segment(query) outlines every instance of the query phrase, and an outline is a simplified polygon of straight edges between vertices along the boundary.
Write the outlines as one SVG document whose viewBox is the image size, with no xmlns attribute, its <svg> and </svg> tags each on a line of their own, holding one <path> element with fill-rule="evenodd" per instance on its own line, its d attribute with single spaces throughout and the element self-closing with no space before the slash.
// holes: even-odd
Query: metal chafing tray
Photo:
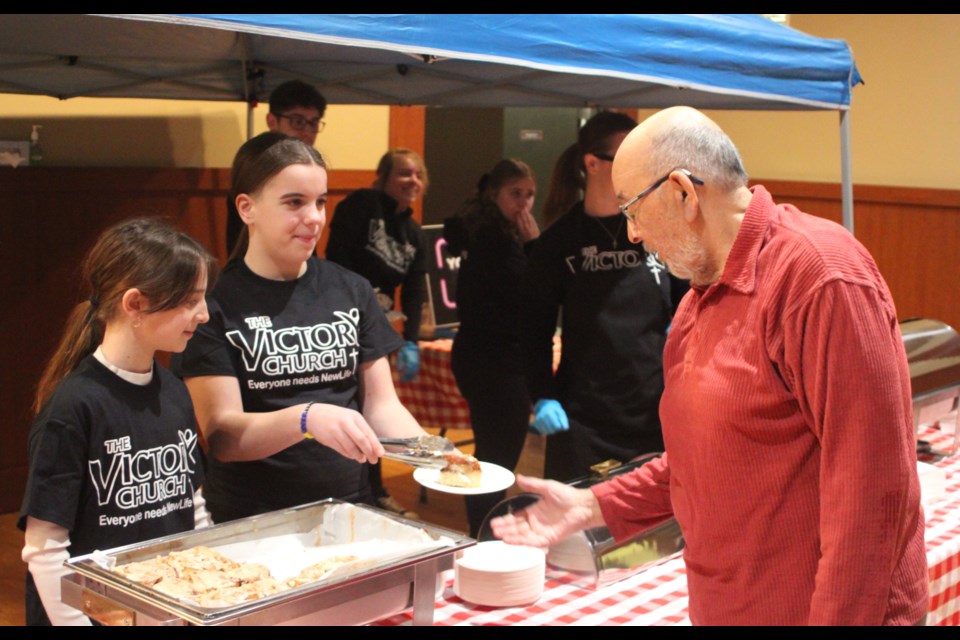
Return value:
<svg viewBox="0 0 960 640">
<path fill-rule="evenodd" d="M 910 371 L 913 405 L 914 426 L 918 434 L 924 427 L 939 421 L 941 429 L 949 437 L 941 439 L 939 450 L 931 450 L 930 453 L 945 455 L 955 453 L 960 447 L 960 426 L 955 415 L 960 401 L 960 337 L 952 327 L 940 321 L 920 318 L 903 321 L 900 326 Z M 946 423 L 941 419 L 951 415 L 952 420 Z"/>
<path fill-rule="evenodd" d="M 452 569 L 455 553 L 477 542 L 459 533 L 382 512 L 368 507 L 331 499 L 225 523 L 215 526 L 73 558 L 66 563 L 75 573 L 62 579 L 62 600 L 99 622 L 118 625 L 180 625 L 365 624 L 413 607 L 413 625 L 432 624 L 435 599 L 442 572 Z M 408 552 L 395 552 L 381 561 L 376 558 L 329 580 L 310 583 L 264 598 L 222 607 L 204 607 L 163 593 L 130 580 L 106 567 L 111 563 L 125 564 L 199 546 L 216 549 L 237 548 L 237 543 L 261 544 L 293 534 L 306 534 L 316 529 L 326 519 L 354 543 L 384 539 L 405 540 L 415 533 L 421 541 Z"/>
<path fill-rule="evenodd" d="M 572 535 L 549 548 L 546 559 L 548 576 L 562 576 L 576 584 L 591 588 L 600 588 L 617 582 L 671 558 L 683 548 L 684 542 L 679 525 L 673 517 L 666 521 L 643 531 L 628 540 L 617 542 L 605 526 L 588 529 Z M 625 464 L 611 460 L 592 467 L 593 474 L 566 483 L 577 488 L 586 488 L 610 478 L 633 470 L 662 454 L 654 453 L 641 456 Z M 488 523 L 494 518 L 527 507 L 539 498 L 534 494 L 522 493 L 502 501 L 486 517 L 478 537 L 479 541 L 496 540 Z"/>
</svg>

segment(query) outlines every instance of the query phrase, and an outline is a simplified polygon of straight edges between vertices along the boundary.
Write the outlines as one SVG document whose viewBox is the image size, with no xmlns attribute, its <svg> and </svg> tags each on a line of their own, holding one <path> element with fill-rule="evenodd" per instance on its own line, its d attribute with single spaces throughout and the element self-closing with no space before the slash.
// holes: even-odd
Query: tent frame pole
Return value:
<svg viewBox="0 0 960 640">
<path fill-rule="evenodd" d="M 842 204 L 842 218 L 843 224 L 851 234 L 854 234 L 853 193 L 852 182 L 851 134 L 850 125 L 850 110 L 840 110 L 840 117 L 841 164 L 842 176 L 841 190 Z"/>
</svg>

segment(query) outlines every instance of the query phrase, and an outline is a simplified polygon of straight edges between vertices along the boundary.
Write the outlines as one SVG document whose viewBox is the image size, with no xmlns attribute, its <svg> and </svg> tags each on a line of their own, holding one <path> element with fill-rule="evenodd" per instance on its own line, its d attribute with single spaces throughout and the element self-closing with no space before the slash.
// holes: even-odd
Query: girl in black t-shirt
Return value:
<svg viewBox="0 0 960 640">
<path fill-rule="evenodd" d="M 417 436 L 425 433 L 396 397 L 387 357 L 403 343 L 380 309 L 369 281 L 314 254 L 326 220 L 327 172 L 321 154 L 303 142 L 269 133 L 251 139 L 239 150 L 233 167 L 231 196 L 246 227 L 234 255 L 208 299 L 211 317 L 176 365 L 189 388 L 210 453 L 206 490 L 209 508 L 219 522 L 332 497 L 353 502 L 372 502 L 364 461 L 374 463 L 384 454 L 377 436 Z"/>
<path fill-rule="evenodd" d="M 183 384 L 154 360 L 155 351 L 181 352 L 199 324 L 207 321 L 206 286 L 217 266 L 203 248 L 189 237 L 156 220 L 130 220 L 103 232 L 84 263 L 84 276 L 92 294 L 73 310 L 58 348 L 41 378 L 35 404 L 37 414 L 29 436 L 29 474 L 18 526 L 26 532 L 22 558 L 27 563 L 26 620 L 29 625 L 90 624 L 89 618 L 60 601 L 60 577 L 70 572 L 62 566 L 67 558 L 186 531 L 210 523 L 199 488 L 203 478 L 203 462 L 192 404 Z"/>
<path fill-rule="evenodd" d="M 457 215 L 446 222 L 444 236 L 451 254 L 463 256 L 457 283 L 457 308 L 460 327 L 453 346 L 451 364 L 459 389 L 468 403 L 476 445 L 475 456 L 512 470 L 518 463 L 524 444 L 530 420 L 531 402 L 525 386 L 518 325 L 522 301 L 520 284 L 527 262 L 526 252 L 540 232 L 532 211 L 536 188 L 533 173 L 525 163 L 514 159 L 503 159 L 481 178 L 476 195 L 464 203 Z M 485 515 L 505 497 L 505 491 L 465 497 L 471 536 L 478 537 Z"/>
</svg>

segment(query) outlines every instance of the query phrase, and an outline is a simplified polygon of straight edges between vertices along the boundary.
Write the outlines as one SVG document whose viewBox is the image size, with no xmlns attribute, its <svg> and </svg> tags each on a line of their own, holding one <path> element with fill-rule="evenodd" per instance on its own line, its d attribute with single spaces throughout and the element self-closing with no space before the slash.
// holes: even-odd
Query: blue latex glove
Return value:
<svg viewBox="0 0 960 640">
<path fill-rule="evenodd" d="M 534 406 L 534 419 L 532 425 L 532 429 L 537 432 L 544 435 L 551 435 L 569 429 L 569 421 L 566 412 L 558 401 L 553 399 L 539 399 Z"/>
<path fill-rule="evenodd" d="M 419 373 L 420 365 L 419 349 L 417 343 L 408 340 L 398 351 L 396 366 L 402 382 L 408 382 L 414 379 Z"/>
</svg>

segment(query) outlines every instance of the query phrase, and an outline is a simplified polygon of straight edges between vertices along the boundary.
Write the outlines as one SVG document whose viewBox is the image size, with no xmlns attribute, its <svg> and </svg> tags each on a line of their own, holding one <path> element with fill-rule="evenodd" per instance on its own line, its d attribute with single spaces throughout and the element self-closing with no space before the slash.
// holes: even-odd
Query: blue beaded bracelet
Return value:
<svg viewBox="0 0 960 640">
<path fill-rule="evenodd" d="M 312 401 L 308 402 L 302 412 L 300 422 L 300 427 L 304 438 L 309 439 L 314 439 L 314 436 L 308 431 L 307 426 L 307 417 L 311 406 L 316 403 Z"/>
</svg>

